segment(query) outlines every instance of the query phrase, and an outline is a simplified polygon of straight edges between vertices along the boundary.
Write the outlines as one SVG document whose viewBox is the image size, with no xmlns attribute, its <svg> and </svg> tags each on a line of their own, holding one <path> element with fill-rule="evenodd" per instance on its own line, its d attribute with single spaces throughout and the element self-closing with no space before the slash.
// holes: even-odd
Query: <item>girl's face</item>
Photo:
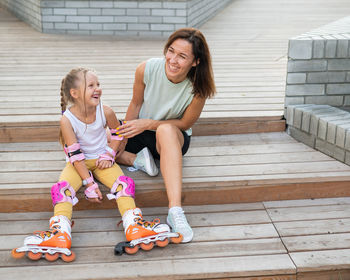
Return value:
<svg viewBox="0 0 350 280">
<path fill-rule="evenodd" d="M 100 83 L 99 83 L 97 75 L 94 73 L 90 71 L 86 73 L 86 89 L 85 94 L 84 96 L 85 85 L 84 80 L 84 76 L 85 75 L 81 74 L 80 79 L 80 83 L 78 87 L 78 91 L 77 98 L 78 100 L 84 102 L 88 106 L 96 107 L 100 103 L 100 99 L 102 94 L 102 90 L 100 87 Z"/>
<path fill-rule="evenodd" d="M 196 66 L 192 49 L 192 44 L 186 40 L 182 39 L 177 39 L 170 45 L 167 51 L 165 56 L 166 60 L 166 64 L 165 69 L 167 77 L 171 82 L 176 83 L 181 82 L 186 79 L 188 73 L 192 67 Z"/>
</svg>

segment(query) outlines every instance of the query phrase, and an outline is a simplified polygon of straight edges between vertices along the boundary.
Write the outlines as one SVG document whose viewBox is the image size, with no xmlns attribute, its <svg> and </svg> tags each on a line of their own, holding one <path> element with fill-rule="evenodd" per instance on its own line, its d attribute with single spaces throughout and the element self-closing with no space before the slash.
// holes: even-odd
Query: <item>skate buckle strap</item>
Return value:
<svg viewBox="0 0 350 280">
<path fill-rule="evenodd" d="M 69 159 L 69 160 L 72 164 L 76 161 L 80 161 L 85 159 L 85 157 L 81 150 L 80 149 L 80 145 L 79 143 L 75 143 L 69 146 L 65 145 L 64 148 L 64 150 Z"/>
<path fill-rule="evenodd" d="M 118 199 L 120 197 L 135 197 L 135 184 L 133 179 L 127 176 L 122 175 L 124 176 L 119 176 L 115 182 L 114 183 L 109 194 L 107 194 L 107 198 L 110 200 L 114 199 Z M 118 185 L 122 185 L 122 190 L 118 191 L 117 192 Z"/>
<path fill-rule="evenodd" d="M 120 141 L 124 139 L 124 138 L 123 136 L 119 136 L 118 134 L 118 130 L 116 129 L 110 129 L 111 135 L 111 139 L 114 140 Z"/>
<path fill-rule="evenodd" d="M 78 200 L 75 195 L 75 190 L 71 187 L 67 181 L 60 181 L 52 186 L 51 189 L 51 195 L 53 203 L 53 207 L 54 206 L 58 203 L 66 202 L 70 202 L 73 206 L 78 202 Z M 72 194 L 68 195 L 66 193 L 67 190 Z"/>
</svg>

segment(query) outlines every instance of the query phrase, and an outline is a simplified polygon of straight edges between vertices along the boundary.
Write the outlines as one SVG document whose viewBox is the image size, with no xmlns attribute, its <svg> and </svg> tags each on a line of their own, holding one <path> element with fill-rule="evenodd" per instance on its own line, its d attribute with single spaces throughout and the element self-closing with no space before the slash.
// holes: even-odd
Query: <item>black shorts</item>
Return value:
<svg viewBox="0 0 350 280">
<path fill-rule="evenodd" d="M 154 158 L 159 159 L 160 159 L 160 156 L 156 148 L 156 131 L 147 130 L 142 133 L 133 137 L 134 138 L 129 138 L 125 150 L 132 153 L 136 154 L 137 153 L 145 147 L 148 147 Z M 186 132 L 182 131 L 182 133 L 184 137 L 184 143 L 182 149 L 182 155 L 184 155 L 187 151 L 189 147 L 190 143 L 190 136 L 188 136 Z"/>
</svg>

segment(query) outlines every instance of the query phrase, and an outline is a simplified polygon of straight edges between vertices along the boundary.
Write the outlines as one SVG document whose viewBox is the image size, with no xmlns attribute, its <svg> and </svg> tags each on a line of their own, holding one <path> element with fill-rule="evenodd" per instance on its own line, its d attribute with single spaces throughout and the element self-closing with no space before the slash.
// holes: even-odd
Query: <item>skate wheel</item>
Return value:
<svg viewBox="0 0 350 280">
<path fill-rule="evenodd" d="M 183 236 L 179 233 L 178 232 L 179 236 L 177 237 L 172 237 L 170 238 L 172 243 L 178 244 L 179 242 L 180 244 L 183 239 Z"/>
<path fill-rule="evenodd" d="M 159 247 L 166 247 L 169 243 L 169 239 L 167 238 L 163 240 L 158 240 L 156 241 L 156 245 Z"/>
<path fill-rule="evenodd" d="M 45 255 L 45 259 L 48 261 L 52 262 L 57 260 L 59 257 L 59 253 L 56 253 L 52 254 L 46 253 Z"/>
<path fill-rule="evenodd" d="M 38 260 L 42 257 L 42 253 L 41 252 L 37 253 L 34 253 L 30 251 L 28 253 L 28 258 L 32 260 Z"/>
<path fill-rule="evenodd" d="M 71 262 L 75 260 L 76 256 L 74 252 L 72 251 L 71 250 L 71 255 L 67 256 L 69 255 L 61 254 L 61 259 L 65 262 Z"/>
<path fill-rule="evenodd" d="M 154 246 L 154 244 L 155 243 L 151 242 L 147 244 L 143 243 L 140 244 L 141 249 L 145 250 L 146 251 L 152 250 Z"/>
<path fill-rule="evenodd" d="M 15 251 L 18 249 L 16 248 L 12 250 L 11 253 L 12 257 L 15 259 L 19 259 L 24 257 L 25 256 L 25 252 L 19 252 Z"/>
<path fill-rule="evenodd" d="M 132 255 L 132 254 L 136 254 L 138 252 L 139 248 L 139 246 L 136 246 L 132 247 L 125 247 L 124 249 L 126 253 Z"/>
</svg>

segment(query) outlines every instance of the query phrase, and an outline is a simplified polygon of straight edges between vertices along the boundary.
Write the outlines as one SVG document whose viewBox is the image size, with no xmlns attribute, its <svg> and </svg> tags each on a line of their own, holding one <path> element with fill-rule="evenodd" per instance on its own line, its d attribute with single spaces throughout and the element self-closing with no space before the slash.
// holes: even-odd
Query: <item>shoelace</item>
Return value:
<svg viewBox="0 0 350 280">
<path fill-rule="evenodd" d="M 174 219 L 175 223 L 176 226 L 181 228 L 182 227 L 186 227 L 187 223 L 186 219 L 184 215 L 184 211 L 179 211 L 181 212 L 177 212 L 173 214 Z"/>
<path fill-rule="evenodd" d="M 50 235 L 56 234 L 54 233 L 58 230 L 55 229 L 51 229 L 53 230 L 43 231 L 36 231 L 32 234 L 39 236 L 43 239 L 45 239 L 45 237 L 49 237 L 48 238 L 52 236 Z"/>
<path fill-rule="evenodd" d="M 52 235 L 56 234 L 58 230 L 61 227 L 57 226 L 52 226 L 52 228 L 46 231 L 36 231 L 32 234 L 40 236 L 43 240 L 45 237 L 49 237 L 48 238 Z"/>
<path fill-rule="evenodd" d="M 153 228 L 155 225 L 160 223 L 160 220 L 157 218 L 152 221 L 145 221 L 145 220 L 141 218 L 137 218 L 136 220 L 135 218 L 135 222 L 136 222 L 141 226 Z"/>
</svg>

